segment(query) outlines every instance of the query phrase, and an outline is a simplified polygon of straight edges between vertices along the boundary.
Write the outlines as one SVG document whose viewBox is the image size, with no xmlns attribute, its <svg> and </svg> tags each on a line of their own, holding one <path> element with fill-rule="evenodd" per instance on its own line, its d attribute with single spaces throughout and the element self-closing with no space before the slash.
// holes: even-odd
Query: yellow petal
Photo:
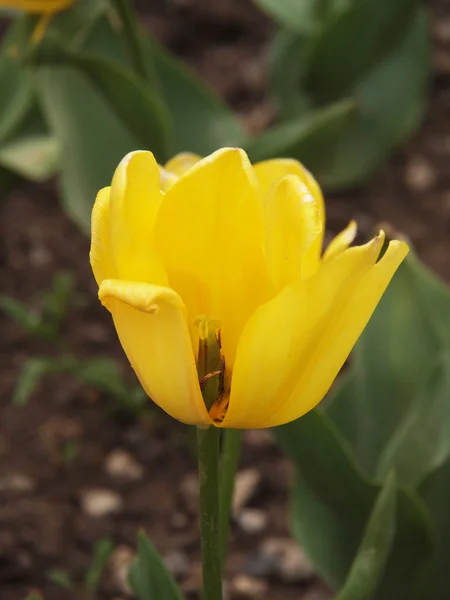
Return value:
<svg viewBox="0 0 450 600">
<path fill-rule="evenodd" d="M 403 247 L 393 253 L 392 248 L 378 265 L 374 266 L 384 239 L 382 234 L 364 246 L 353 248 L 324 264 L 314 277 L 287 287 L 272 300 L 259 308 L 248 322 L 240 339 L 232 380 L 229 407 L 222 427 L 253 428 L 273 426 L 298 417 L 319 402 L 330 386 L 375 307 L 384 289 L 406 252 Z M 363 282 L 372 282 L 373 294 L 367 299 L 360 291 Z"/>
<path fill-rule="evenodd" d="M 267 426 L 276 426 L 295 420 L 316 406 L 322 399 L 328 391 L 374 311 L 392 277 L 408 252 L 408 247 L 404 242 L 392 241 L 382 259 L 363 276 L 343 309 L 334 321 L 330 323 L 322 338 L 317 343 L 303 368 L 292 394 L 281 403 L 267 421 Z"/>
<path fill-rule="evenodd" d="M 162 167 L 160 167 L 161 179 L 161 190 L 165 192 L 182 176 L 202 158 L 200 156 L 192 153 L 185 152 L 178 154 L 171 159 Z"/>
<path fill-rule="evenodd" d="M 269 273 L 277 290 L 281 290 L 284 286 L 297 280 L 305 270 L 310 274 L 311 268 L 308 261 L 315 261 L 315 255 L 311 256 L 310 248 L 322 231 L 322 222 L 318 203 L 307 187 L 298 176 L 288 175 L 275 184 L 269 193 L 265 205 L 266 245 L 266 256 Z"/>
<path fill-rule="evenodd" d="M 90 259 L 91 264 L 96 281 L 98 285 L 105 279 L 112 278 L 116 275 L 114 266 L 111 255 L 111 248 L 109 232 L 109 215 L 110 187 L 105 187 L 98 194 L 92 211 L 91 228 L 91 236 Z"/>
<path fill-rule="evenodd" d="M 144 389 L 154 402 L 173 417 L 183 422 L 199 425 L 207 425 L 211 423 L 203 401 L 199 386 L 195 361 L 182 300 L 172 289 L 148 284 L 119 280 L 104 280 L 99 288 L 99 298 L 111 313 L 122 346 Z"/>
<path fill-rule="evenodd" d="M 325 227 L 325 209 L 323 197 L 321 190 L 317 182 L 308 170 L 298 161 L 291 159 L 272 159 L 255 164 L 254 169 L 259 182 L 262 195 L 266 198 L 274 184 L 286 175 L 297 175 L 308 188 L 310 192 L 315 199 L 319 208 L 319 212 L 322 225 L 322 233 L 315 240 L 312 246 L 307 268 L 304 269 L 304 277 L 309 276 L 318 270 Z"/>
<path fill-rule="evenodd" d="M 238 149 L 222 149 L 197 163 L 167 191 L 156 220 L 155 231 L 155 246 L 167 269 L 170 284 L 188 304 L 189 315 L 191 322 L 200 314 L 219 320 L 221 324 L 221 338 L 228 367 L 233 363 L 238 336 L 253 310 L 268 297 L 269 282 L 262 249 L 263 243 L 262 219 L 253 170 L 245 153 Z"/>
<path fill-rule="evenodd" d="M 287 175 L 297 175 L 309 189 L 311 194 L 315 197 L 318 203 L 322 217 L 323 219 L 325 214 L 323 196 L 319 186 L 317 182 L 312 175 L 300 162 L 293 159 L 271 159 L 254 164 L 254 169 L 260 185 L 263 196 L 267 195 L 274 184 L 283 177 Z"/>
<path fill-rule="evenodd" d="M 196 154 L 187 152 L 183 152 L 176 155 L 171 159 L 164 165 L 165 170 L 179 177 L 183 175 L 194 165 L 201 160 L 200 156 Z"/>
<path fill-rule="evenodd" d="M 329 260 L 334 257 L 346 250 L 351 244 L 354 240 L 356 236 L 357 232 L 357 224 L 353 219 L 343 231 L 342 231 L 332 239 L 327 248 L 324 254 L 324 260 Z"/>
<path fill-rule="evenodd" d="M 136 151 L 128 154 L 121 162 L 116 170 L 111 184 L 110 201 L 110 224 L 111 252 L 117 275 L 121 279 L 140 281 L 162 285 L 167 285 L 167 277 L 164 269 L 153 248 L 153 237 L 155 220 L 162 200 L 162 194 L 160 190 L 160 175 L 159 168 L 151 152 L 145 151 Z"/>
</svg>

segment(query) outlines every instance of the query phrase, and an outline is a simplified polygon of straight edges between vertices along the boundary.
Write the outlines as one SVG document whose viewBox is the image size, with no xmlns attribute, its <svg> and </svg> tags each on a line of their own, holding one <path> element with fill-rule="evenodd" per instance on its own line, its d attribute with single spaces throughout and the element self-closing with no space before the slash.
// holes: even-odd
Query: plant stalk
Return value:
<svg viewBox="0 0 450 600">
<path fill-rule="evenodd" d="M 223 565 L 225 563 L 227 550 L 234 489 L 235 478 L 240 456 L 242 441 L 241 431 L 233 429 L 224 429 L 223 434 L 223 444 L 221 462 L 220 493 L 220 507 L 219 520 L 221 536 L 221 553 Z"/>
<path fill-rule="evenodd" d="M 200 496 L 200 514 L 202 545 L 203 587 L 203 600 L 222 600 L 221 559 L 221 533 L 219 519 L 219 451 L 220 429 L 212 426 L 205 429 L 197 428 L 198 468 Z"/>
</svg>

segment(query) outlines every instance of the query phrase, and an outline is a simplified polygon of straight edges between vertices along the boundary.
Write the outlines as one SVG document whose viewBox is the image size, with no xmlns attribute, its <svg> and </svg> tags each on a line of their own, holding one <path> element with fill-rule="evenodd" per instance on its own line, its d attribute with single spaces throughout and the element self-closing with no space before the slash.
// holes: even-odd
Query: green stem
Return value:
<svg viewBox="0 0 450 600">
<path fill-rule="evenodd" d="M 197 428 L 198 466 L 200 497 L 200 512 L 202 547 L 203 581 L 203 600 L 222 600 L 221 563 L 221 549 L 219 519 L 219 449 L 220 429 L 212 426 L 206 429 Z"/>
<path fill-rule="evenodd" d="M 240 431 L 232 429 L 225 429 L 223 441 L 221 470 L 220 489 L 220 507 L 219 520 L 221 536 L 221 555 L 224 564 L 228 545 L 229 530 L 234 488 L 235 477 L 239 461 L 242 441 Z"/>
<path fill-rule="evenodd" d="M 146 64 L 142 52 L 141 45 L 139 39 L 139 23 L 131 0 L 112 0 L 112 3 L 115 7 L 120 18 L 123 30 L 124 38 L 127 45 L 130 58 L 133 68 L 137 75 L 147 80 L 147 73 Z"/>
</svg>

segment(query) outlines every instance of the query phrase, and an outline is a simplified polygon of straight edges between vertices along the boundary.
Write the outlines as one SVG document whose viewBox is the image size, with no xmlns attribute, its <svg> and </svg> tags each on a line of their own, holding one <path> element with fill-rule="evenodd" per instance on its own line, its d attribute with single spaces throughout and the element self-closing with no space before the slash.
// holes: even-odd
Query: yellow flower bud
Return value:
<svg viewBox="0 0 450 600">
<path fill-rule="evenodd" d="M 321 190 L 311 174 L 297 161 L 285 159 L 269 160 L 252 166 L 243 150 L 226 147 L 203 159 L 191 154 L 182 154 L 159 168 L 151 152 L 138 151 L 128 154 L 118 166 L 110 187 L 100 191 L 93 209 L 91 263 L 99 288 L 99 298 L 111 313 L 124 350 L 148 396 L 174 418 L 187 423 L 236 428 L 261 428 L 279 425 L 300 417 L 319 403 L 329 389 L 374 310 L 395 271 L 408 252 L 406 243 L 393 240 L 380 260 L 379 255 L 384 242 L 383 232 L 363 246 L 349 247 L 357 233 L 354 221 L 322 253 L 325 213 Z M 218 390 L 211 406 L 202 399 L 202 388 L 207 383 L 210 397 L 212 384 Z M 209 346 L 215 353 L 210 367 L 205 358 Z"/>
</svg>

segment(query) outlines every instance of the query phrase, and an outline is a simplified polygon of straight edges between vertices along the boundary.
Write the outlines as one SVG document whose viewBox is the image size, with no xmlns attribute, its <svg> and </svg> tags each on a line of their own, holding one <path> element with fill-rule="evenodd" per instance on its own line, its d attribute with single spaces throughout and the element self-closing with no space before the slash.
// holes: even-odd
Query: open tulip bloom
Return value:
<svg viewBox="0 0 450 600">
<path fill-rule="evenodd" d="M 161 168 L 148 150 L 129 153 L 117 167 L 111 186 L 100 191 L 93 208 L 91 262 L 102 302 L 111 313 L 121 344 L 145 391 L 165 411 L 183 423 L 231 428 L 260 428 L 276 426 L 298 418 L 317 405 L 329 389 L 374 310 L 390 280 L 409 249 L 403 241 L 391 241 L 379 260 L 384 241 L 383 231 L 363 246 L 349 247 L 357 233 L 354 221 L 322 251 L 325 222 L 325 212 L 320 188 L 309 172 L 296 160 L 276 159 L 251 165 L 243 149 L 224 148 L 203 159 L 191 154 L 178 155 Z"/>
</svg>

